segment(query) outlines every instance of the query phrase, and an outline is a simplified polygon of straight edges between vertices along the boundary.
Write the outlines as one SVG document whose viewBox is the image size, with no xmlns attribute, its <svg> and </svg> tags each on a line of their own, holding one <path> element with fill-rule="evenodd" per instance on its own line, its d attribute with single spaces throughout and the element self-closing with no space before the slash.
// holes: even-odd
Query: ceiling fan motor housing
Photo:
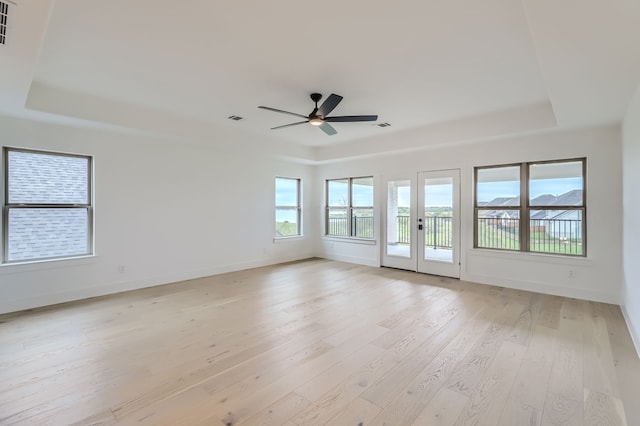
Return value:
<svg viewBox="0 0 640 426">
<path fill-rule="evenodd" d="M 312 93 L 310 96 L 312 100 L 313 101 L 317 104 L 322 98 L 322 94 L 318 93 Z"/>
</svg>

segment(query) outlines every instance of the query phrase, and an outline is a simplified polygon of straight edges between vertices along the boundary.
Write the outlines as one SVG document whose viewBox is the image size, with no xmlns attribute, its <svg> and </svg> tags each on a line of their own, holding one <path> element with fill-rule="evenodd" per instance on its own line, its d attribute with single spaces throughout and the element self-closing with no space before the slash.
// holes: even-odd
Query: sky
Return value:
<svg viewBox="0 0 640 426">
<path fill-rule="evenodd" d="M 290 179 L 276 178 L 276 185 L 275 204 L 281 206 L 297 206 L 297 202 L 298 194 L 297 186 L 298 180 L 294 179 Z"/>
<path fill-rule="evenodd" d="M 452 205 L 452 194 L 450 185 L 429 185 L 426 190 L 425 195 L 425 203 L 427 207 L 444 207 Z M 398 187 L 398 207 L 410 207 L 410 187 Z"/>
<path fill-rule="evenodd" d="M 531 199 L 544 194 L 560 195 L 575 189 L 582 189 L 582 177 L 570 178 L 544 179 L 532 180 L 530 185 Z M 487 202 L 499 197 L 514 197 L 519 195 L 519 181 L 503 181 L 501 182 L 479 183 L 478 188 L 478 202 Z M 451 190 L 450 185 L 429 185 L 425 197 L 427 206 L 436 207 L 451 206 Z M 295 180 L 285 179 L 278 179 L 276 194 L 276 205 L 296 205 L 297 192 Z M 354 206 L 371 206 L 373 202 L 373 187 L 366 185 L 353 185 L 353 200 Z M 347 183 L 332 181 L 333 194 L 337 194 L 329 201 L 338 205 L 342 200 L 347 201 L 348 191 Z M 398 187 L 398 207 L 410 207 L 410 187 Z M 296 214 L 290 211 L 286 212 L 282 211 L 276 216 L 289 218 L 295 220 Z"/>
<path fill-rule="evenodd" d="M 370 207 L 373 206 L 374 200 L 373 194 L 374 188 L 370 185 L 359 185 L 354 183 L 352 186 L 352 206 Z M 348 185 L 346 182 L 336 181 L 330 181 L 330 186 L 331 192 L 329 195 L 329 205 L 339 206 L 340 205 L 348 205 Z"/>
<path fill-rule="evenodd" d="M 532 199 L 545 194 L 549 194 L 557 196 L 576 189 L 582 189 L 582 178 L 540 179 L 531 181 L 530 188 L 530 198 Z M 505 181 L 501 182 L 479 183 L 478 188 L 478 202 L 487 202 L 499 197 L 512 197 L 519 196 L 519 181 Z"/>
<path fill-rule="evenodd" d="M 544 194 L 561 195 L 575 189 L 582 189 L 582 178 L 542 179 L 532 180 L 530 187 L 530 195 L 532 199 Z M 502 181 L 504 182 L 479 183 L 478 201 L 483 202 L 487 202 L 500 197 L 515 197 L 519 196 L 519 181 Z M 425 198 L 427 206 L 436 207 L 451 206 L 451 193 L 449 185 L 430 185 Z M 398 187 L 398 206 L 403 207 L 409 207 L 410 203 L 410 187 Z"/>
<path fill-rule="evenodd" d="M 276 185 L 275 204 L 281 206 L 298 206 L 298 180 L 294 179 L 290 179 L 276 178 Z M 293 223 L 297 222 L 298 214 L 296 209 L 281 209 L 276 211 L 276 222 L 288 222 Z"/>
</svg>

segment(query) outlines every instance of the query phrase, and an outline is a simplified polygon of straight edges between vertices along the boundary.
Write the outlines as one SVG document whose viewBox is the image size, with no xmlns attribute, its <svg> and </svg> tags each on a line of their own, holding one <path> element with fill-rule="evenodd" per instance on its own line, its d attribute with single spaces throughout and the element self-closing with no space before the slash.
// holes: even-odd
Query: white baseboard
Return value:
<svg viewBox="0 0 640 426">
<path fill-rule="evenodd" d="M 620 307 L 628 329 L 637 354 L 640 359 L 640 330 L 636 329 L 633 323 L 630 318 L 630 316 L 627 310 L 625 305 L 621 304 Z"/>
<path fill-rule="evenodd" d="M 329 254 L 325 254 L 319 257 L 325 259 L 357 264 L 367 266 L 378 267 L 380 266 L 376 260 L 369 258 L 338 255 Z"/>
<path fill-rule="evenodd" d="M 598 302 L 614 304 L 618 305 L 620 301 L 608 294 L 584 289 L 569 288 L 545 283 L 532 282 L 516 280 L 507 280 L 494 277 L 475 274 L 467 274 L 463 273 L 460 278 L 465 281 L 469 281 L 478 283 L 534 292 L 539 293 L 579 299 Z"/>
</svg>

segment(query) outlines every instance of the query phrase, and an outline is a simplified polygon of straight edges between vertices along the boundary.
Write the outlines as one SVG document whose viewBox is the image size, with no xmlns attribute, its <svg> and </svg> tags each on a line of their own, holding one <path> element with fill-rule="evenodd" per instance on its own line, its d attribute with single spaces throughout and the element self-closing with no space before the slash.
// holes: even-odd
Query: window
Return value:
<svg viewBox="0 0 640 426">
<path fill-rule="evenodd" d="M 93 219 L 91 186 L 92 170 L 92 162 L 90 157 L 84 156 L 4 148 L 4 197 L 2 215 L 3 245 L 3 262 L 7 263 L 71 257 L 91 254 L 93 245 Z"/>
<path fill-rule="evenodd" d="M 283 237 L 288 237 L 301 235 L 301 217 L 300 194 L 300 179 L 284 178 L 277 177 L 275 180 L 275 234 L 276 238 Z"/>
<path fill-rule="evenodd" d="M 586 202 L 585 159 L 574 159 L 485 167 L 476 167 L 475 172 L 475 247 L 495 249 L 586 256 Z"/>
<path fill-rule="evenodd" d="M 374 235 L 373 196 L 373 177 L 361 177 L 355 178 L 334 179 L 326 181 L 326 235 L 372 239 Z"/>
</svg>

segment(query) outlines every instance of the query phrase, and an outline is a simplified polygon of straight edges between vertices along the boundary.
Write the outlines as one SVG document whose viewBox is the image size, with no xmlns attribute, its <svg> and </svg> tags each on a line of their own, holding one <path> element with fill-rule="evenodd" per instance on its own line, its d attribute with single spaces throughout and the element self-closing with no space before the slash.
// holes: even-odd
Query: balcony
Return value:
<svg viewBox="0 0 640 426">
<path fill-rule="evenodd" d="M 582 219 L 530 219 L 529 252 L 582 255 Z M 477 241 L 477 247 L 507 250 L 520 250 L 520 218 L 478 218 Z M 446 260 L 451 256 L 445 253 L 452 251 L 452 216 L 428 216 L 424 220 L 424 231 L 425 259 Z M 408 257 L 410 252 L 411 236 L 411 225 L 409 216 L 396 216 L 397 237 L 394 242 L 392 237 L 388 239 L 388 254 Z M 374 239 L 374 218 L 370 216 L 362 217 L 353 216 L 352 221 L 353 235 L 359 238 Z M 328 223 L 328 235 L 341 236 L 348 236 L 348 218 L 342 217 L 330 217 Z"/>
<path fill-rule="evenodd" d="M 446 262 L 451 262 L 453 258 L 452 231 L 452 217 L 448 216 L 428 216 L 423 218 L 424 254 L 424 259 L 428 260 Z M 410 258 L 411 254 L 411 224 L 409 216 L 396 216 L 396 226 L 397 234 L 394 239 L 392 235 L 388 236 L 387 249 L 387 255 Z"/>
</svg>

